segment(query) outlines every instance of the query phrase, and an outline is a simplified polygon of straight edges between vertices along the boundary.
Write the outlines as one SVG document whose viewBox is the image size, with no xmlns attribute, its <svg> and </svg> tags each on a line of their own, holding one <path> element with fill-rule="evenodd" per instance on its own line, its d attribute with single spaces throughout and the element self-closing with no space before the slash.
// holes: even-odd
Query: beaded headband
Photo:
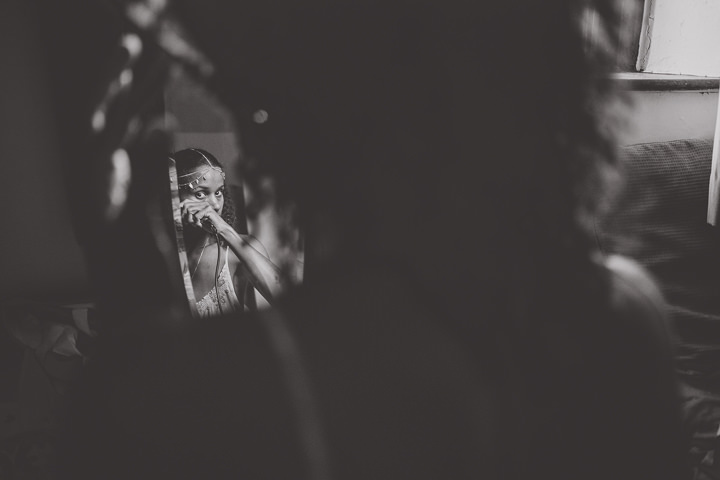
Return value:
<svg viewBox="0 0 720 480">
<path fill-rule="evenodd" d="M 223 180 L 225 180 L 225 173 L 221 167 L 215 166 L 211 163 L 207 156 L 197 149 L 191 148 L 191 150 L 200 154 L 208 165 L 205 169 L 200 172 L 197 171 L 182 175 L 178 175 L 178 187 L 183 188 L 194 189 L 199 185 L 200 181 L 205 180 L 207 175 L 210 170 L 214 170 L 218 172 L 222 175 Z M 188 182 L 183 183 L 182 177 L 190 177 L 191 175 L 196 177 Z"/>
</svg>

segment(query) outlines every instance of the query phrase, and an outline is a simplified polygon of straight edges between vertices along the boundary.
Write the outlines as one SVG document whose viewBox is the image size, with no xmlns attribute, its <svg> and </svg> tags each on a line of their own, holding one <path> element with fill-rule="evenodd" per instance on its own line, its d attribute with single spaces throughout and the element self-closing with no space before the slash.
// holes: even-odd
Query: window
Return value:
<svg viewBox="0 0 720 480">
<path fill-rule="evenodd" d="M 720 76 L 720 56 L 717 51 L 720 40 L 720 2 L 705 0 L 646 0 L 644 10 L 637 62 L 637 70 L 643 72 L 715 77 Z"/>
</svg>

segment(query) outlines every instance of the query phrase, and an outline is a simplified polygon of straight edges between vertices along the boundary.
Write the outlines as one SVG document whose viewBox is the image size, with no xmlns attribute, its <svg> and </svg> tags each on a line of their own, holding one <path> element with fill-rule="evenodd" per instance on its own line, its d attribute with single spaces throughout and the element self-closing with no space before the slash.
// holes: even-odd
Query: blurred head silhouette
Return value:
<svg viewBox="0 0 720 480">
<path fill-rule="evenodd" d="M 615 162 L 613 133 L 604 112 L 616 95 L 607 75 L 622 44 L 621 9 L 638 5 L 616 0 L 566 0 L 497 2 L 384 0 L 290 1 L 177 0 L 173 5 L 176 16 L 217 68 L 210 85 L 234 115 L 243 151 L 244 180 L 259 193 L 263 178 L 274 178 L 277 201 L 296 203 L 307 243 L 305 283 L 320 290 L 346 287 L 345 296 L 310 296 L 297 332 L 311 331 L 309 352 L 330 353 L 324 365 L 334 366 L 332 352 L 342 357 L 342 344 L 365 318 L 352 317 L 360 305 L 388 315 L 408 329 L 397 335 L 411 344 L 417 318 L 443 326 L 488 370 L 496 370 L 492 380 L 507 402 L 498 402 L 499 416 L 509 424 L 497 437 L 511 460 L 523 457 L 514 473 L 561 472 L 568 478 L 586 469 L 594 450 L 575 441 L 593 435 L 567 419 L 586 418 L 575 403 L 573 377 L 583 345 L 590 344 L 609 309 L 608 278 L 595 261 L 590 218 L 602 202 L 604 183 Z M 404 295 L 405 305 L 390 292 L 376 292 L 370 284 L 349 284 L 369 269 L 371 279 L 384 280 L 390 270 L 399 271 L 424 295 Z M 618 458 L 601 455 L 604 468 L 612 470 Z M 586 37 L 583 26 L 594 20 L 596 37 Z M 388 358 L 387 364 L 404 365 L 400 355 Z M 366 389 L 367 394 L 382 397 L 381 389 Z M 588 456 L 564 459 L 566 451 Z M 125 255 L 121 258 L 138 264 L 140 259 Z M 143 296 L 138 285 L 130 292 Z"/>
<path fill-rule="evenodd" d="M 474 2 L 353 2 L 251 2 L 231 7 L 223 1 L 196 2 L 178 1 L 178 10 L 218 68 L 215 88 L 235 114 L 243 146 L 247 182 L 269 175 L 276 180 L 279 199 L 297 202 L 307 238 L 306 280 L 311 282 L 317 270 L 333 264 L 346 266 L 359 258 L 375 257 L 405 265 L 428 285 L 435 285 L 448 309 L 479 304 L 519 305 L 512 293 L 534 282 L 526 275 L 538 269 L 559 276 L 576 261 L 585 262 L 592 247 L 589 218 L 601 202 L 604 183 L 614 164 L 614 134 L 603 114 L 616 94 L 606 76 L 622 47 L 621 10 L 639 6 L 615 1 L 588 1 L 517 2 L 479 6 Z M 591 39 L 582 29 L 593 18 L 600 33 Z"/>
</svg>

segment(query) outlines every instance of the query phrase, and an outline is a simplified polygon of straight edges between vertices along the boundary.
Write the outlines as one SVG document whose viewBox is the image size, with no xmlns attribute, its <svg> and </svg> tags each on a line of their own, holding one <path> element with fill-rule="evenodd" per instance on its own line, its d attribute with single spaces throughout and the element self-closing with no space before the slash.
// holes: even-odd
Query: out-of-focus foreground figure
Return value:
<svg viewBox="0 0 720 480">
<path fill-rule="evenodd" d="M 57 4 L 38 0 L 45 27 L 49 65 L 79 237 L 85 248 L 107 324 L 68 421 L 61 478 L 433 478 L 680 479 L 685 474 L 677 395 L 661 297 L 651 280 L 628 259 L 601 259 L 594 250 L 588 219 L 602 201 L 604 179 L 614 166 L 614 138 L 603 121 L 604 107 L 615 95 L 604 76 L 617 41 L 618 2 L 557 0 L 541 2 L 386 1 L 282 2 L 179 1 L 171 5 L 180 38 L 193 38 L 214 71 L 180 42 L 152 44 L 168 32 L 143 29 L 166 2 L 108 2 L 118 11 L 76 1 Z M 194 66 L 234 114 L 244 154 L 246 179 L 275 178 L 279 201 L 296 202 L 306 241 L 305 285 L 289 293 L 269 311 L 238 322 L 226 317 L 197 325 L 180 308 L 174 273 L 163 256 L 163 228 L 153 221 L 157 200 L 151 192 L 166 165 L 152 162 L 170 148 L 153 122 L 162 88 L 180 58 Z M 589 14 L 602 18 L 600 39 L 587 43 L 580 27 Z M 112 57 L 122 32 L 135 29 L 142 50 L 126 37 L 124 50 Z M 133 174 L 126 190 L 115 179 L 126 164 Z M 80 172 L 96 180 L 77 188 Z M 127 195 L 106 197 L 107 184 Z M 142 279 L 127 274 L 142 264 Z"/>
</svg>

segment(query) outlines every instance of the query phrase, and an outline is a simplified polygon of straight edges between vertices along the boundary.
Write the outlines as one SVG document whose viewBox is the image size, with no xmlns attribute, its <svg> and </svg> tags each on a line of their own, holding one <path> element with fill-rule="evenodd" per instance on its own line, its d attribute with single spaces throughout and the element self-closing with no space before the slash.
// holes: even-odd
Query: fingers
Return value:
<svg viewBox="0 0 720 480">
<path fill-rule="evenodd" d="M 180 201 L 181 215 L 184 223 L 192 225 L 196 225 L 196 219 L 194 215 L 196 209 L 192 208 L 192 205 L 185 201 Z"/>
<path fill-rule="evenodd" d="M 218 221 L 221 221 L 220 217 L 212 207 L 208 206 L 195 213 L 195 217 L 199 220 L 200 226 L 211 233 L 215 233 L 218 225 Z"/>
<path fill-rule="evenodd" d="M 191 209 L 187 208 L 185 212 L 184 217 L 186 223 L 197 227 L 202 229 L 202 217 L 198 213 L 197 209 Z"/>
<path fill-rule="evenodd" d="M 204 202 L 192 200 L 184 200 L 180 202 L 181 214 L 183 218 L 187 219 L 189 223 L 193 223 L 194 215 L 206 206 L 208 205 Z"/>
<path fill-rule="evenodd" d="M 181 200 L 180 203 L 181 208 L 187 208 L 193 206 L 201 206 L 203 207 L 209 204 L 204 200 L 194 199 L 192 198 L 190 199 Z"/>
<path fill-rule="evenodd" d="M 200 228 L 205 228 L 203 224 L 203 219 L 209 219 L 211 224 L 217 227 L 218 221 L 223 221 L 218 214 L 206 201 L 185 200 L 180 202 L 181 211 L 181 215 L 185 223 L 196 226 Z"/>
<path fill-rule="evenodd" d="M 184 224 L 190 225 L 194 225 L 196 224 L 196 220 L 192 212 L 191 211 L 186 209 L 182 213 L 182 217 Z"/>
</svg>

